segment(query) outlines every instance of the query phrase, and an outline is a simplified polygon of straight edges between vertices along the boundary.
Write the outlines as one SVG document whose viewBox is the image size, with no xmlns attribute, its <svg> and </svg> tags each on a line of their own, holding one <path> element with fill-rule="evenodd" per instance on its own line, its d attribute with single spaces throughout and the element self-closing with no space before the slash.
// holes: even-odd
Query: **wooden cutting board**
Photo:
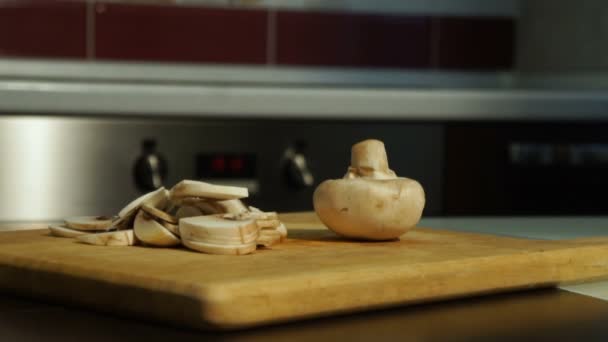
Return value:
<svg viewBox="0 0 608 342">
<path fill-rule="evenodd" d="M 604 277 L 608 276 L 608 238 L 555 241 L 531 240 L 418 228 L 404 235 L 400 241 L 364 243 L 343 240 L 324 228 L 312 214 L 291 214 L 281 216 L 289 227 L 290 240 L 280 245 L 245 256 L 227 256 L 207 255 L 179 248 L 169 249 L 141 247 L 104 247 L 84 245 L 70 239 L 51 237 L 46 230 L 15 231 L 0 233 L 0 289 L 75 304 L 93 309 L 199 328 L 238 328 L 273 322 L 399 305 L 431 301 L 527 288 L 549 286 Z"/>
</svg>

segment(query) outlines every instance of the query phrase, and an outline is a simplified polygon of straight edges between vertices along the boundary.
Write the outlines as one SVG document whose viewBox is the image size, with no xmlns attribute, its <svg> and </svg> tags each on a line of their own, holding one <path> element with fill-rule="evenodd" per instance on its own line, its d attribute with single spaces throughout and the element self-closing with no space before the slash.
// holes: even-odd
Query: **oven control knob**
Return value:
<svg viewBox="0 0 608 342">
<path fill-rule="evenodd" d="M 285 165 L 285 172 L 288 184 L 295 189 L 301 189 L 308 188 L 314 185 L 314 177 L 310 169 L 305 155 L 292 148 L 286 150 L 284 157 Z"/>
<path fill-rule="evenodd" d="M 146 192 L 151 191 L 163 186 L 165 180 L 167 175 L 167 163 L 164 157 L 156 151 L 156 141 L 147 139 L 142 142 L 142 153 L 137 160 L 134 167 L 134 177 L 137 188 L 141 191 Z"/>
</svg>

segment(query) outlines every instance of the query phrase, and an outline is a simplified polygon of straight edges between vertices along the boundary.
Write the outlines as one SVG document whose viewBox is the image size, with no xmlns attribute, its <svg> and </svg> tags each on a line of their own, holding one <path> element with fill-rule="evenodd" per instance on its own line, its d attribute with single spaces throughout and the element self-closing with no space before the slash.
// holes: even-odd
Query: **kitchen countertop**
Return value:
<svg viewBox="0 0 608 342">
<path fill-rule="evenodd" d="M 168 326 L 159 323 L 121 318 L 116 316 L 4 295 L 0 295 L 0 339 L 4 341 L 62 341 L 197 341 L 216 340 L 239 341 L 342 341 L 392 340 L 433 341 L 544 341 L 568 340 L 608 341 L 608 330 L 605 323 L 608 318 L 608 303 L 594 298 L 554 289 L 538 290 L 465 299 L 422 305 L 389 309 L 303 321 L 232 332 L 217 333 L 196 331 Z"/>
<path fill-rule="evenodd" d="M 163 326 L 159 324 L 121 318 L 99 313 L 16 297 L 6 294 L 0 295 L 0 339 L 5 340 L 32 341 L 41 339 L 66 341 L 86 339 L 92 341 L 113 339 L 132 340 L 143 337 L 154 340 L 180 339 L 186 341 L 207 337 L 233 340 L 259 340 L 276 339 L 305 340 L 321 338 L 365 340 L 375 338 L 387 339 L 406 338 L 417 340 L 547 340 L 566 339 L 608 340 L 608 329 L 604 326 L 608 315 L 608 282 L 595 282 L 581 285 L 564 286 L 560 289 L 547 289 L 458 300 L 298 322 L 231 333 L 205 333 Z M 477 218 L 466 217 L 456 218 L 435 218 L 424 218 L 420 225 L 425 227 L 543 239 L 559 239 L 608 235 L 608 217 L 559 217 Z M 14 229 L 16 224 L 0 225 L 0 231 Z"/>
<path fill-rule="evenodd" d="M 435 218 L 424 218 L 419 225 L 432 228 L 450 229 L 460 231 L 502 235 L 538 239 L 559 240 L 608 235 L 608 217 L 582 217 L 467 217 Z M 602 299 L 608 301 L 608 281 L 601 281 L 591 283 L 561 286 L 562 289 Z"/>
</svg>

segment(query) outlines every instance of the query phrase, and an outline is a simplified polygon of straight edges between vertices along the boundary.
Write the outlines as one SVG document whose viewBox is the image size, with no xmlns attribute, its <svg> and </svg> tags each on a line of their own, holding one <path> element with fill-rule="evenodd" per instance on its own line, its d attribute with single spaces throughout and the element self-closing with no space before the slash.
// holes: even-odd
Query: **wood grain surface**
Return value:
<svg viewBox="0 0 608 342">
<path fill-rule="evenodd" d="M 608 238 L 554 241 L 532 240 L 419 228 L 407 233 L 398 242 L 358 242 L 341 239 L 322 226 L 313 214 L 282 214 L 291 235 L 285 243 L 244 256 L 206 255 L 181 248 L 107 247 L 85 245 L 70 239 L 51 237 L 46 230 L 13 231 L 0 233 L 0 289 L 82 306 L 96 310 L 163 321 L 171 324 L 202 328 L 231 329 L 281 321 L 468 296 L 527 288 L 553 286 L 563 283 L 608 277 Z"/>
</svg>

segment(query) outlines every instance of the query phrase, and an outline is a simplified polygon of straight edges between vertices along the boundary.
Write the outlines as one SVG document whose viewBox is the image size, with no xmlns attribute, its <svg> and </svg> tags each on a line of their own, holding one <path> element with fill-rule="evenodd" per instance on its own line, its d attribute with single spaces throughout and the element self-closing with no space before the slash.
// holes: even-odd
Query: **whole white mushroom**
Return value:
<svg viewBox="0 0 608 342">
<path fill-rule="evenodd" d="M 323 223 L 330 229 L 338 234 L 349 238 L 365 240 L 387 240 L 396 239 L 414 227 L 420 220 L 425 203 L 425 194 L 421 185 L 415 180 L 407 178 L 397 177 L 393 171 L 389 169 L 388 160 L 383 142 L 376 140 L 366 140 L 353 145 L 351 152 L 351 165 L 343 179 L 327 180 L 320 184 L 314 192 L 313 201 L 315 211 Z"/>
</svg>

